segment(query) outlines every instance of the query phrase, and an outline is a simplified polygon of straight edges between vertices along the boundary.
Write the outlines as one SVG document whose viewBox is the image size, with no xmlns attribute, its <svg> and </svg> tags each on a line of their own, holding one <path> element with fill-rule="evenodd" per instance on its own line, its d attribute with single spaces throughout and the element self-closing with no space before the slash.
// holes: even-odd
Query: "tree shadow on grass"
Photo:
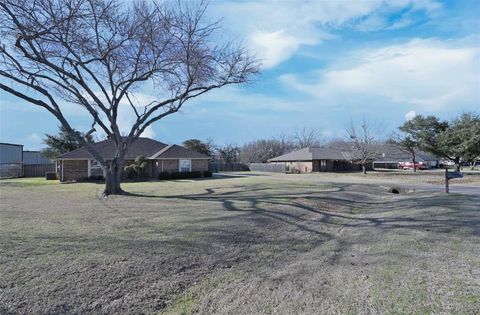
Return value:
<svg viewBox="0 0 480 315">
<path fill-rule="evenodd" d="M 216 193 L 213 189 L 208 189 L 205 193 L 189 195 L 165 196 L 159 198 L 192 201 L 205 201 L 221 203 L 223 208 L 228 211 L 250 212 L 255 216 L 267 216 L 284 223 L 298 226 L 303 222 L 310 222 L 315 225 L 319 223 L 331 224 L 346 227 L 372 227 L 384 229 L 432 229 L 438 232 L 445 232 L 450 233 L 453 229 L 460 228 L 469 229 L 473 235 L 480 235 L 480 213 L 478 206 L 480 199 L 474 196 L 431 194 L 424 194 L 418 193 L 406 195 L 393 195 L 374 185 L 361 185 L 343 184 L 336 185 L 336 189 L 325 191 L 316 191 L 312 189 L 306 192 L 298 193 L 288 191 L 277 191 L 264 187 L 243 187 L 233 191 Z M 442 212 L 436 212 L 435 208 L 443 208 Z M 458 197 L 463 199 L 460 205 Z"/>
<path fill-rule="evenodd" d="M 217 188 L 206 188 L 203 193 L 166 196 L 129 194 L 140 199 L 123 209 L 121 203 L 102 203 L 121 218 L 111 224 L 110 230 L 100 236 L 85 234 L 77 235 L 73 232 L 55 233 L 40 233 L 30 236 L 12 234 L 3 239 L 6 251 L 11 253 L 6 259 L 6 264 L 13 270 L 24 261 L 29 261 L 22 266 L 26 271 L 7 278 L 8 286 L 4 294 L 25 313 L 37 307 L 54 312 L 56 305 L 66 305 L 72 313 L 99 312 L 93 306 L 100 296 L 108 312 L 154 313 L 156 305 L 163 307 L 169 299 L 198 281 L 232 268 L 251 273 L 257 269 L 270 271 L 282 268 L 282 265 L 301 260 L 303 254 L 316 250 L 314 259 L 323 259 L 331 264 L 348 264 L 344 256 L 355 245 L 371 242 L 368 235 L 395 230 L 431 230 L 437 233 L 446 233 L 464 227 L 471 234 L 478 235 L 480 226 L 478 199 L 463 200 L 460 206 L 455 196 L 414 194 L 401 196 L 389 194 L 375 186 L 345 184 L 321 190 L 313 186 L 284 185 L 284 187 L 259 185 L 229 187 L 227 191 Z M 146 209 L 142 199 L 151 199 L 148 204 L 165 201 L 171 201 L 188 208 L 169 225 L 164 224 L 158 209 Z M 25 304 L 17 290 L 30 281 L 41 283 L 48 289 L 41 288 Z M 383 252 L 374 252 L 377 260 L 387 257 L 398 257 L 409 253 L 392 253 L 389 248 Z M 123 311 L 120 304 L 109 303 L 125 296 L 131 296 Z M 108 285 L 75 285 L 75 283 L 92 283 L 91 278 Z M 360 232 L 347 235 L 340 233 L 340 229 Z M 69 290 L 62 290 L 61 282 L 70 283 Z M 50 257 L 33 263 L 31 257 Z M 198 207 L 213 207 L 202 212 Z M 175 216 L 174 208 L 167 216 Z M 127 295 L 124 288 L 133 288 Z M 72 295 L 83 299 L 71 299 Z"/>
</svg>

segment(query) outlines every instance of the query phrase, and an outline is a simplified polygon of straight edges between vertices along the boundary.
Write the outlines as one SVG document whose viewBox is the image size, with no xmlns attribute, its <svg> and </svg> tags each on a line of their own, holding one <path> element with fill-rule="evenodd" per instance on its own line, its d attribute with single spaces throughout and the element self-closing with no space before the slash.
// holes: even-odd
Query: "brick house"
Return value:
<svg viewBox="0 0 480 315">
<path fill-rule="evenodd" d="M 178 145 L 168 145 L 152 139 L 142 137 L 135 140 L 129 147 L 125 157 L 125 165 L 132 164 L 137 156 L 143 155 L 147 160 L 146 175 L 151 178 L 158 178 L 159 173 L 164 172 L 177 172 L 204 171 L 208 170 L 208 162 L 210 157 L 200 153 L 195 152 Z M 78 149 L 64 154 L 56 159 L 58 178 L 62 181 L 74 181 L 92 176 L 103 175 L 103 171 L 100 165 L 90 154 L 84 147 Z M 93 144 L 93 146 L 105 160 L 114 159 L 114 144 L 112 140 L 106 140 Z"/>
<path fill-rule="evenodd" d="M 355 164 L 348 160 L 347 155 L 341 150 L 332 148 L 316 147 L 307 147 L 302 149 L 285 154 L 268 160 L 269 163 L 284 164 L 287 172 L 298 172 L 302 173 L 319 172 L 326 172 L 359 171 L 361 170 L 361 165 Z M 370 164 L 366 169 L 371 169 Z"/>
</svg>

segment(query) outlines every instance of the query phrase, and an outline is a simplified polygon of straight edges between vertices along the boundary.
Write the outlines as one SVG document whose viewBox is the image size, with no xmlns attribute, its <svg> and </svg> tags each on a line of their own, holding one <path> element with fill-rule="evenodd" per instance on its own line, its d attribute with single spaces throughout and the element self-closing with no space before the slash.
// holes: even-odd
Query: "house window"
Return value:
<svg viewBox="0 0 480 315">
<path fill-rule="evenodd" d="M 103 170 L 101 165 L 98 161 L 94 160 L 91 160 L 90 163 L 90 176 L 102 176 L 103 174 Z"/>
<path fill-rule="evenodd" d="M 320 160 L 320 171 L 326 171 L 326 160 Z"/>
<path fill-rule="evenodd" d="M 179 160 L 179 171 L 182 172 L 190 172 L 191 170 L 191 160 L 184 159 L 180 159 L 182 160 Z"/>
</svg>

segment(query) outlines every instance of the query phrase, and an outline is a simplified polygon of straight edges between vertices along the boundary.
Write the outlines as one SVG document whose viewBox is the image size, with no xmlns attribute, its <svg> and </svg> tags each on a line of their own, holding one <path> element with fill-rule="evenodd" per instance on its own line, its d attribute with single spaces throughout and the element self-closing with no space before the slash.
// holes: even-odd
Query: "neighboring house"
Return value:
<svg viewBox="0 0 480 315">
<path fill-rule="evenodd" d="M 284 155 L 273 158 L 268 161 L 269 163 L 284 164 L 287 172 L 326 172 L 349 171 L 357 171 L 361 170 L 361 165 L 355 164 L 348 160 L 347 155 L 341 150 L 332 148 L 314 147 L 307 147 L 302 149 L 288 153 Z"/>
<path fill-rule="evenodd" d="M 27 151 L 23 151 L 23 164 L 26 165 L 50 164 L 54 162 L 49 159 L 45 158 L 41 153 L 40 151 L 33 151 L 25 150 Z"/>
<path fill-rule="evenodd" d="M 125 158 L 125 165 L 131 164 L 137 156 L 143 155 L 147 160 L 148 164 L 145 171 L 147 176 L 153 178 L 158 178 L 159 173 L 164 172 L 175 172 L 204 171 L 208 170 L 208 160 L 211 158 L 201 153 L 195 152 L 178 145 L 169 145 L 147 138 L 138 138 L 128 148 Z M 71 181 L 97 175 L 104 175 L 100 165 L 90 154 L 84 147 L 78 149 L 64 154 L 57 158 L 57 168 L 58 176 L 61 181 Z M 107 140 L 92 144 L 96 151 L 106 160 L 112 160 L 114 156 L 114 144 L 112 140 Z"/>
<path fill-rule="evenodd" d="M 399 162 L 412 162 L 412 157 L 410 153 L 404 149 L 394 144 L 386 144 L 381 147 L 380 152 L 377 159 L 373 163 L 373 168 L 380 168 L 397 169 Z M 416 163 L 424 164 L 428 168 L 434 168 L 439 166 L 440 158 L 426 152 L 420 150 L 416 152 Z"/>
<path fill-rule="evenodd" d="M 23 174 L 22 164 L 23 158 L 23 145 L 7 143 L 0 143 L 0 177 L 21 177 Z"/>
</svg>

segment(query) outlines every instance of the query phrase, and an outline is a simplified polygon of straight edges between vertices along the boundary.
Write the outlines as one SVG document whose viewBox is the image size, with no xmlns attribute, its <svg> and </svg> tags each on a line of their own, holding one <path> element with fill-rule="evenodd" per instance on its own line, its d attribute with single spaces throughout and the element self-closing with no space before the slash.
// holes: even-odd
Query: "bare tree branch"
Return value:
<svg viewBox="0 0 480 315">
<path fill-rule="evenodd" d="M 117 177 L 129 145 L 154 123 L 167 116 L 178 112 L 187 101 L 213 90 L 232 84 L 246 83 L 258 70 L 258 62 L 243 49 L 229 42 L 223 44 L 217 43 L 216 33 L 220 28 L 219 22 L 204 23 L 208 3 L 179 2 L 175 4 L 168 2 L 139 2 L 127 3 L 117 0 L 0 0 L 0 76 L 6 80 L 0 85 L 0 89 L 34 105 L 43 107 L 54 115 L 68 131 L 72 130 L 63 113 L 65 101 L 88 111 L 92 118 L 92 129 L 96 124 L 115 143 L 115 156 L 113 161 L 103 161 L 89 144 L 85 144 L 93 156 L 100 161 L 108 174 L 114 171 Z M 155 95 L 146 104 L 131 96 L 137 91 L 150 84 L 154 86 Z M 117 119 L 120 111 L 130 110 L 132 124 L 130 130 L 120 130 Z M 29 94 L 33 90 L 45 99 L 38 99 Z"/>
</svg>

